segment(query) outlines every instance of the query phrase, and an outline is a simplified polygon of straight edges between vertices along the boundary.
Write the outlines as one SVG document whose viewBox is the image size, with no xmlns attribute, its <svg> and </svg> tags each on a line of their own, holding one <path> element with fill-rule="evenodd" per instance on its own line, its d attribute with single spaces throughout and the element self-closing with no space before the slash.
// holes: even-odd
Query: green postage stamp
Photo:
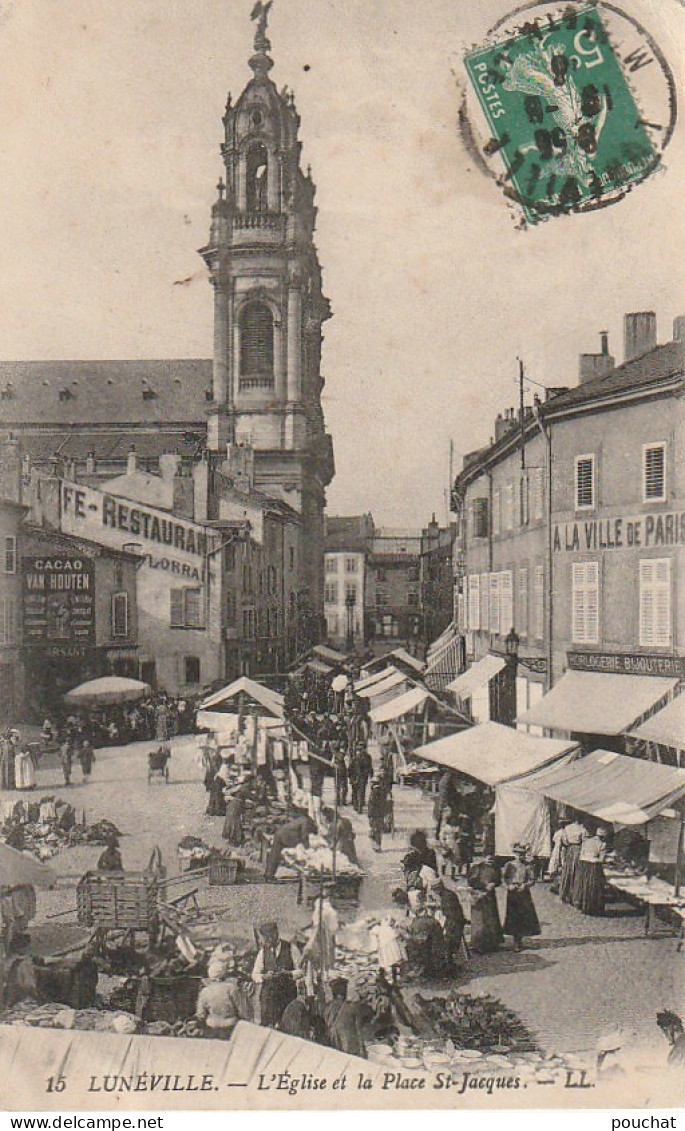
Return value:
<svg viewBox="0 0 685 1131">
<path fill-rule="evenodd" d="M 650 122 L 644 118 L 597 7 L 568 8 L 563 15 L 523 22 L 515 35 L 471 51 L 465 58 L 465 66 L 492 135 L 483 150 L 487 158 L 499 154 L 505 166 L 499 178 L 509 195 L 519 202 L 529 222 L 572 210 L 601 206 L 650 174 L 659 164 L 661 152 L 650 135 Z"/>
</svg>

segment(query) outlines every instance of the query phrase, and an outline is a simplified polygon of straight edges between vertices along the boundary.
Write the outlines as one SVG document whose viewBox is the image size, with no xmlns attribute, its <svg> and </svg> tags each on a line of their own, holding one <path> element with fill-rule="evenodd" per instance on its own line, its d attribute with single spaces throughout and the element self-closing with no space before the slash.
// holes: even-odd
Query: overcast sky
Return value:
<svg viewBox="0 0 685 1131">
<path fill-rule="evenodd" d="M 319 209 L 317 240 L 334 317 L 324 328 L 325 413 L 335 443 L 337 475 L 329 490 L 329 513 L 371 512 L 385 525 L 420 524 L 434 511 L 445 518 L 449 441 L 454 440 L 457 467 L 463 453 L 489 440 L 497 412 L 516 402 L 517 354 L 535 379 L 546 384 L 575 384 L 578 351 L 598 349 L 598 331 L 609 329 L 612 351 L 621 357 L 621 315 L 626 310 L 656 309 L 660 340 L 669 340 L 673 316 L 685 311 L 685 259 L 682 220 L 685 149 L 680 121 L 662 170 L 616 206 L 518 231 L 498 188 L 474 166 L 456 130 L 462 52 L 514 5 L 508 0 L 275 0 L 270 29 L 275 81 L 293 88 L 302 120 L 303 161 L 312 165 Z M 248 0 L 0 0 L 0 159 L 2 174 L 0 305 L 0 358 L 59 358 L 211 356 L 212 295 L 196 250 L 205 243 L 220 165 L 221 118 L 229 89 L 236 98 L 251 75 L 247 65 L 253 34 Z M 651 31 L 675 70 L 682 103 L 685 10 L 678 0 L 624 0 L 623 5 Z"/>
</svg>

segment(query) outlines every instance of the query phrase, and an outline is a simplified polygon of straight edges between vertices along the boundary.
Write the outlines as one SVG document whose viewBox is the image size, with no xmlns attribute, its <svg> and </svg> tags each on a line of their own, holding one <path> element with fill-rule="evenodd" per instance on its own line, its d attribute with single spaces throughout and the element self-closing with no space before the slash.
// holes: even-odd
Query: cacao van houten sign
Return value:
<svg viewBox="0 0 685 1131">
<path fill-rule="evenodd" d="M 555 552 L 582 552 L 602 550 L 657 548 L 685 545 L 685 512 L 649 513 L 637 516 L 590 519 L 554 524 L 553 531 L 553 546 Z"/>
<path fill-rule="evenodd" d="M 567 656 L 568 667 L 572 670 L 600 672 L 604 673 L 651 676 L 666 678 L 683 678 L 685 674 L 685 657 L 668 655 L 649 655 L 637 653 L 613 653 L 568 651 Z"/>
<path fill-rule="evenodd" d="M 69 649 L 90 646 L 95 643 L 95 573 L 93 560 L 84 557 L 58 553 L 22 558 L 23 638 L 23 646 L 48 648 L 55 655 L 69 654 Z"/>
</svg>

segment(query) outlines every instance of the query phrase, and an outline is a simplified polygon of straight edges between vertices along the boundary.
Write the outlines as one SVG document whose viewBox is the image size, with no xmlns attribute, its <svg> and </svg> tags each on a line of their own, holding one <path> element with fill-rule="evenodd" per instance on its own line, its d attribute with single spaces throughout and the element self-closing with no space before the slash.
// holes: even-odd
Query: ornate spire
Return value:
<svg viewBox="0 0 685 1131">
<path fill-rule="evenodd" d="M 268 19 L 273 0 L 268 0 L 265 4 L 261 0 L 257 0 L 251 13 L 251 20 L 256 22 L 256 26 L 254 42 L 254 54 L 248 62 L 256 75 L 265 74 L 273 67 L 273 61 L 268 54 L 271 49 L 271 43 L 267 35 Z"/>
</svg>

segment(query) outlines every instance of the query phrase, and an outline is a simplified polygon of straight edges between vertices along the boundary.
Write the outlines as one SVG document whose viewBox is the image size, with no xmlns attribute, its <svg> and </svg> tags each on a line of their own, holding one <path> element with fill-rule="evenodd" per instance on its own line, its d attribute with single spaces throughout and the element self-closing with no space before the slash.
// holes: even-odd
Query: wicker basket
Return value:
<svg viewBox="0 0 685 1131">
<path fill-rule="evenodd" d="M 239 859 L 231 859 L 216 857 L 210 858 L 208 869 L 208 881 L 210 886 L 228 886 L 236 884 L 240 865 Z"/>
<path fill-rule="evenodd" d="M 332 874 L 325 874 L 321 877 L 312 875 L 302 872 L 300 876 L 300 884 L 298 902 L 311 906 L 321 893 L 322 885 L 326 888 L 332 905 L 337 908 L 357 905 L 360 898 L 360 890 L 363 879 L 363 875 L 339 875 L 334 879 Z"/>
<path fill-rule="evenodd" d="M 157 877 L 149 873 L 126 872 L 122 873 L 110 873 L 88 872 L 82 877 L 77 887 L 77 899 L 78 921 L 82 926 L 109 929 L 151 931 L 156 920 L 158 887 Z"/>
</svg>

